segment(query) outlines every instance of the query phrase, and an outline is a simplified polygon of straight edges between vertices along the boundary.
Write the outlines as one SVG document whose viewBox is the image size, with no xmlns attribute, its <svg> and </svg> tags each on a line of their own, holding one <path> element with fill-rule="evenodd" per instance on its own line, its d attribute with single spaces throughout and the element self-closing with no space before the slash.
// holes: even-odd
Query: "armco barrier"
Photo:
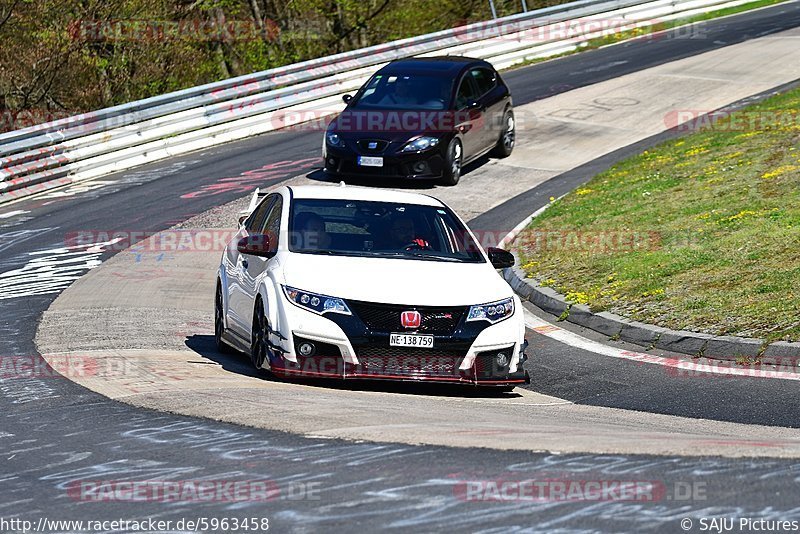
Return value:
<svg viewBox="0 0 800 534">
<path fill-rule="evenodd" d="M 280 127 L 280 121 L 271 120 L 277 111 L 304 110 L 322 110 L 333 112 L 343 107 L 340 96 L 359 87 L 379 67 L 392 60 L 406 57 L 432 55 L 466 55 L 486 59 L 501 69 L 531 58 L 551 56 L 577 48 L 584 42 L 608 33 L 602 24 L 569 24 L 577 21 L 614 20 L 614 32 L 695 14 L 710 7 L 723 8 L 745 3 L 750 0 L 581 0 L 570 3 L 316 59 L 192 88 L 0 134 L 0 203 L 175 155 L 263 133 Z M 574 28 L 568 35 L 562 30 L 566 25 Z"/>
</svg>

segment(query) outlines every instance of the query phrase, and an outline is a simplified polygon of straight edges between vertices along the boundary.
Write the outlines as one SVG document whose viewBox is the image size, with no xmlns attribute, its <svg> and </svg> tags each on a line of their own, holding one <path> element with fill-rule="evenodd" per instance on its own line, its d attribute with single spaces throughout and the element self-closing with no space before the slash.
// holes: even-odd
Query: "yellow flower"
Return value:
<svg viewBox="0 0 800 534">
<path fill-rule="evenodd" d="M 584 292 L 576 291 L 577 292 L 569 291 L 565 296 L 567 300 L 575 303 L 582 304 L 588 304 L 590 298 L 588 294 Z"/>
<path fill-rule="evenodd" d="M 696 147 L 689 150 L 684 154 L 687 156 L 692 156 L 702 154 L 708 152 L 708 149 L 704 147 Z"/>
<path fill-rule="evenodd" d="M 743 219 L 749 216 L 757 215 L 757 212 L 750 210 L 743 210 L 738 213 L 732 216 L 722 219 L 722 221 L 728 221 L 730 222 Z"/>
<path fill-rule="evenodd" d="M 768 180 L 780 176 L 789 172 L 797 170 L 799 167 L 795 165 L 783 165 L 771 171 L 764 173 L 760 178 Z"/>
</svg>

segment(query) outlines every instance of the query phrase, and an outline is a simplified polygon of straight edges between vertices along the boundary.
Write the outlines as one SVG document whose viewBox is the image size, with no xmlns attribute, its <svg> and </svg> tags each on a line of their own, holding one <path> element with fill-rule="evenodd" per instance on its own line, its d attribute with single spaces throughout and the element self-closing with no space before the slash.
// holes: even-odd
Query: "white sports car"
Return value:
<svg viewBox="0 0 800 534">
<path fill-rule="evenodd" d="M 513 255 L 496 247 L 484 251 L 461 219 L 442 202 L 428 195 L 356 187 L 304 186 L 280 188 L 264 197 L 246 218 L 223 254 L 218 273 L 215 303 L 215 338 L 220 351 L 233 347 L 249 353 L 254 366 L 284 377 L 291 376 L 439 381 L 508 388 L 529 381 L 522 364 L 525 359 L 524 321 L 520 300 L 495 269 L 512 266 Z"/>
</svg>

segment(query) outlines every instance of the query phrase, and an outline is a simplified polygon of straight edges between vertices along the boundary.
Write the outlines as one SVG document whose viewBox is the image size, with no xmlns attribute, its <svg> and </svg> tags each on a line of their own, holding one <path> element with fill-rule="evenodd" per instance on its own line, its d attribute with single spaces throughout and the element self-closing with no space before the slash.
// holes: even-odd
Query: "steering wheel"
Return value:
<svg viewBox="0 0 800 534">
<path fill-rule="evenodd" d="M 407 251 L 416 250 L 430 250 L 433 248 L 424 239 L 418 238 L 408 244 L 403 249 Z"/>
</svg>

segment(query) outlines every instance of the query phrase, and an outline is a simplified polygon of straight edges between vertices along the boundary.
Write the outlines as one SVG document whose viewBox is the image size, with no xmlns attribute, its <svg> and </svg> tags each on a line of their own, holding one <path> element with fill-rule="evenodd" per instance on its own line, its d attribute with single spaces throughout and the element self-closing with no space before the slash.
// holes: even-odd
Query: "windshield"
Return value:
<svg viewBox="0 0 800 534">
<path fill-rule="evenodd" d="M 318 199 L 295 199 L 290 215 L 289 236 L 289 247 L 292 252 L 335 255 L 481 263 L 485 261 L 477 245 L 465 227 L 449 209 L 433 206 L 365 201 Z"/>
<path fill-rule="evenodd" d="M 452 87 L 452 79 L 443 76 L 414 74 L 410 75 L 376 74 L 365 86 L 363 90 L 350 105 L 350 109 L 390 109 L 419 110 L 445 110 L 449 103 Z"/>
</svg>

